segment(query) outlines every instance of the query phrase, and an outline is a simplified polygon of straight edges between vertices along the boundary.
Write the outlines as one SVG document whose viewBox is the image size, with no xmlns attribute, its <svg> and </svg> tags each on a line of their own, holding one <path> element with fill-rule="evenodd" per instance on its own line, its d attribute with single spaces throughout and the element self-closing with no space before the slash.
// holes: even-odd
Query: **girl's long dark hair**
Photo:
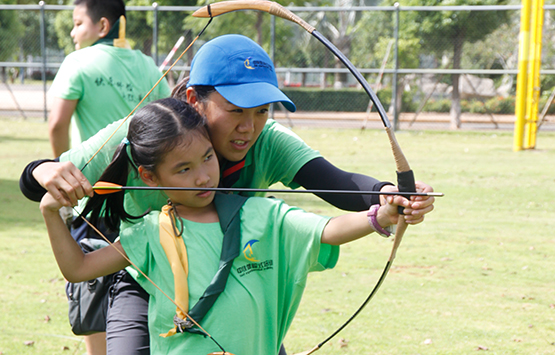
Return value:
<svg viewBox="0 0 555 355">
<path fill-rule="evenodd" d="M 107 167 L 99 180 L 125 186 L 130 173 L 137 173 L 137 167 L 141 166 L 148 171 L 154 172 L 158 164 L 162 162 L 165 155 L 177 146 L 184 144 L 195 135 L 200 135 L 209 140 L 205 119 L 189 104 L 174 98 L 166 98 L 149 103 L 137 112 L 130 121 L 127 137 L 127 142 L 123 142 L 118 146 L 111 163 Z M 95 194 L 87 203 L 81 215 L 86 216 L 90 214 L 90 222 L 96 226 L 100 218 L 104 216 L 104 223 L 111 231 L 118 231 L 120 220 L 127 221 L 144 216 L 148 211 L 139 216 L 132 216 L 124 210 L 124 192 L 103 195 Z M 82 220 L 78 217 L 75 224 L 81 224 Z"/>
</svg>

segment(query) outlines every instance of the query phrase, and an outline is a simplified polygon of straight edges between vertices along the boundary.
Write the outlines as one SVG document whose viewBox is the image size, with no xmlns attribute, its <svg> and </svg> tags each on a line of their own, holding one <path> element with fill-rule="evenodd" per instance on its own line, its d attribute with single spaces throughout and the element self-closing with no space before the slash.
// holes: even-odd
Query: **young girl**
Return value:
<svg viewBox="0 0 555 355">
<path fill-rule="evenodd" d="M 308 272 L 333 267 L 338 259 L 339 246 L 397 222 L 397 206 L 404 198 L 388 196 L 388 203 L 375 210 L 374 218 L 370 222 L 366 212 L 353 213 L 330 219 L 305 212 L 275 199 L 219 194 L 212 192 L 167 190 L 169 204 L 138 219 L 124 211 L 122 194 L 96 195 L 88 203 L 84 213 L 91 211 L 93 223 L 106 202 L 105 221 L 108 227 L 116 228 L 121 219 L 120 240 L 113 245 L 85 255 L 70 235 L 58 213 L 61 204 L 48 193 L 42 199 L 41 208 L 56 259 L 64 276 L 71 282 L 86 280 L 117 271 L 130 264 L 117 251 L 125 255 L 184 310 L 176 310 L 176 306 L 143 276 L 136 278 L 150 295 L 149 318 L 151 353 L 158 354 L 192 352 L 203 355 L 221 350 L 216 344 L 193 329 L 192 333 L 178 334 L 187 325 L 183 322 L 184 314 L 202 299 L 211 298 L 213 303 L 200 312 L 200 324 L 225 350 L 235 354 L 277 354 L 299 304 Z M 127 136 L 118 147 L 113 159 L 100 179 L 125 184 L 129 175 L 137 174 L 146 186 L 215 187 L 220 182 L 219 165 L 204 122 L 195 109 L 177 99 L 163 99 L 145 106 L 132 118 Z M 209 285 L 223 283 L 222 292 L 215 296 L 208 295 Z M 237 199 L 243 199 L 235 217 L 228 211 Z M 227 268 L 228 276 L 217 278 Z M 176 311 L 179 319 L 174 322 Z"/>
</svg>

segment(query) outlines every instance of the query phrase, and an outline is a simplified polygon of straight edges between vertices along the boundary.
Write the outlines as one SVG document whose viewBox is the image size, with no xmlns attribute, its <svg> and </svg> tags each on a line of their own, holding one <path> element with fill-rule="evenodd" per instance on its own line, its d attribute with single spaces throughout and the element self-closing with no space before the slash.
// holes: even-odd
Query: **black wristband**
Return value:
<svg viewBox="0 0 555 355">
<path fill-rule="evenodd" d="M 36 180 L 32 174 L 33 170 L 38 166 L 46 162 L 57 162 L 58 159 L 54 160 L 48 159 L 44 159 L 40 160 L 37 160 L 30 163 L 26 166 L 22 173 L 19 181 L 19 185 L 20 189 L 24 196 L 31 200 L 39 203 L 43 196 L 46 194 L 47 190 L 42 187 Z"/>
</svg>

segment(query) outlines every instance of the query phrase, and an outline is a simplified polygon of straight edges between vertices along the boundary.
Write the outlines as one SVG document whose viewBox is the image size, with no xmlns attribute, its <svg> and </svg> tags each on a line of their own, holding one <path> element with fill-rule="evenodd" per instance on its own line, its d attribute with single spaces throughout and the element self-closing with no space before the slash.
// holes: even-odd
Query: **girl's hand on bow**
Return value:
<svg viewBox="0 0 555 355">
<path fill-rule="evenodd" d="M 70 162 L 48 162 L 40 165 L 35 168 L 32 173 L 37 182 L 47 190 L 52 196 L 56 200 L 63 206 L 77 206 L 77 201 L 86 196 L 93 196 L 93 190 L 91 185 L 86 178 L 77 167 Z"/>
<path fill-rule="evenodd" d="M 425 214 L 431 212 L 434 208 L 435 197 L 431 196 L 413 196 L 408 200 L 400 196 L 387 196 L 381 201 L 383 206 L 386 198 L 389 203 L 399 204 L 404 207 L 405 221 L 409 224 L 416 224 L 421 223 L 424 219 Z M 429 193 L 434 191 L 432 187 L 420 181 L 415 182 L 417 192 Z M 399 191 L 397 186 L 386 185 L 380 191 L 392 191 L 396 192 Z M 398 203 L 400 202 L 397 197 L 403 198 L 406 202 Z"/>
</svg>

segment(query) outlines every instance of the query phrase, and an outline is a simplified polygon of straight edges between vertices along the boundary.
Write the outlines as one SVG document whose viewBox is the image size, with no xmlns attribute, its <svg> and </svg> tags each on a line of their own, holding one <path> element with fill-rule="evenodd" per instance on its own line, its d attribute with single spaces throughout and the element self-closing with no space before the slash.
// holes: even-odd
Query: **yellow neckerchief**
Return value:
<svg viewBox="0 0 555 355">
<path fill-rule="evenodd" d="M 109 45 L 120 48 L 131 49 L 130 45 L 126 38 L 126 18 L 122 15 L 119 20 L 116 21 L 106 36 L 96 41 L 93 45 L 98 44 L 102 44 Z"/>
<path fill-rule="evenodd" d="M 210 284 L 192 309 L 188 310 L 189 297 L 187 280 L 188 272 L 188 263 L 186 247 L 182 237 L 183 231 L 183 226 L 178 218 L 175 210 L 171 203 L 163 207 L 159 217 L 159 234 L 160 242 L 165 252 L 174 276 L 175 301 L 177 308 L 174 320 L 175 327 L 166 334 L 160 334 L 164 337 L 170 336 L 185 331 L 198 334 L 204 334 L 193 327 L 193 322 L 185 316 L 185 311 L 198 322 L 202 320 L 224 290 L 235 258 L 240 254 L 241 228 L 240 211 L 247 198 L 239 195 L 230 195 L 216 194 L 214 202 L 223 234 L 222 248 L 220 259 L 219 268 Z"/>
<path fill-rule="evenodd" d="M 176 307 L 176 313 L 179 318 L 186 319 L 186 315 L 181 311 L 180 306 L 185 312 L 189 312 L 189 295 L 187 279 L 188 275 L 188 261 L 186 247 L 182 237 L 175 234 L 174 230 L 169 212 L 171 206 L 165 205 L 159 215 L 159 234 L 160 242 L 165 252 L 174 276 L 174 286 L 175 292 L 174 299 L 180 307 Z M 177 333 L 177 326 L 165 334 L 160 334 L 160 336 L 165 337 L 171 336 Z"/>
<path fill-rule="evenodd" d="M 132 48 L 126 38 L 126 20 L 125 16 L 121 15 L 119 20 L 120 24 L 119 25 L 119 34 L 118 38 L 114 38 L 113 42 L 113 46 L 116 47 L 130 49 Z"/>
</svg>

